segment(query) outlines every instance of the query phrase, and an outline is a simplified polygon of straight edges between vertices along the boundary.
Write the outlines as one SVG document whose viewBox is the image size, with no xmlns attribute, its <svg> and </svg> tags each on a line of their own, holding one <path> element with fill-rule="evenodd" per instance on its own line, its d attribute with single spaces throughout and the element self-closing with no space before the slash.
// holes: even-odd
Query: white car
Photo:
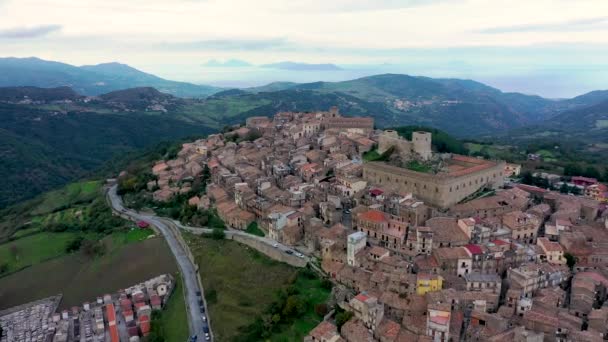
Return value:
<svg viewBox="0 0 608 342">
<path fill-rule="evenodd" d="M 275 248 L 278 248 L 278 243 L 274 243 L 272 246 Z"/>
<path fill-rule="evenodd" d="M 304 255 L 302 253 L 296 252 L 295 255 L 300 258 L 304 258 Z"/>
</svg>

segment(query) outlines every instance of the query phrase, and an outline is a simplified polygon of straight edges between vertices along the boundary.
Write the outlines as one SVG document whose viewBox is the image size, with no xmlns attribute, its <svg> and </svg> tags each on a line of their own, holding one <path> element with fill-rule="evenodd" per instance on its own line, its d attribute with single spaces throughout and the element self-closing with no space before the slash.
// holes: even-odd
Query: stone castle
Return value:
<svg viewBox="0 0 608 342">
<path fill-rule="evenodd" d="M 504 184 L 504 161 L 497 162 L 459 155 L 451 155 L 447 154 L 440 156 L 442 168 L 439 172 L 420 172 L 382 162 L 373 162 L 364 164 L 363 178 L 372 183 L 388 187 L 403 192 L 409 192 L 428 203 L 440 208 L 445 209 L 460 202 L 483 188 L 497 189 Z M 410 141 L 399 136 L 395 130 L 387 130 L 378 135 L 378 152 L 382 153 L 393 147 L 400 156 L 409 159 L 420 159 L 424 161 L 431 161 L 433 155 L 431 147 L 432 137 L 431 132 L 417 131 L 412 133 L 412 140 Z"/>
<path fill-rule="evenodd" d="M 432 135 L 430 132 L 418 131 L 412 133 L 412 141 L 411 141 L 399 136 L 397 131 L 392 130 L 386 130 L 380 134 L 378 140 L 378 153 L 383 153 L 389 149 L 389 148 L 394 146 L 399 154 L 408 158 L 413 156 L 417 156 L 423 160 L 430 160 L 432 156 L 431 144 L 432 140 Z"/>
</svg>

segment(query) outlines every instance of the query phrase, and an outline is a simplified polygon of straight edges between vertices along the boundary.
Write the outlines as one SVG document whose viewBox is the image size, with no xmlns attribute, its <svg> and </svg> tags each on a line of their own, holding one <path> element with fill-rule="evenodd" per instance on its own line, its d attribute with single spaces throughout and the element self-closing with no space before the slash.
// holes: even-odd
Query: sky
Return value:
<svg viewBox="0 0 608 342">
<path fill-rule="evenodd" d="M 608 88 L 608 0 L 254 0 L 0 0 L 0 56 L 37 57 L 79 65 L 118 61 L 169 79 L 232 86 L 254 85 L 272 81 L 334 81 L 383 72 L 391 72 L 438 77 L 472 78 L 506 90 L 538 94 L 549 97 L 569 97 L 591 90 Z M 285 61 L 309 63 L 335 63 L 345 70 L 328 72 L 274 70 L 252 67 L 226 68 L 204 66 L 211 59 L 219 60 L 238 59 L 255 65 Z"/>
</svg>

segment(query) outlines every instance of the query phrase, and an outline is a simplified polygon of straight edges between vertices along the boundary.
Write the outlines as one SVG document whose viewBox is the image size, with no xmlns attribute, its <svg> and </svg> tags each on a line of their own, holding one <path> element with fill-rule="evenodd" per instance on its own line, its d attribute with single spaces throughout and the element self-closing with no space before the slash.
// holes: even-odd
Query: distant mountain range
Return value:
<svg viewBox="0 0 608 342">
<path fill-rule="evenodd" d="M 248 67 L 252 66 L 252 64 L 246 61 L 235 59 L 230 59 L 223 62 L 219 61 L 215 59 L 212 59 L 208 61 L 202 66 L 213 68 L 220 67 L 232 68 L 239 67 Z"/>
<path fill-rule="evenodd" d="M 343 69 L 333 64 L 314 64 L 295 62 L 287 61 L 282 62 L 260 65 L 264 68 L 269 68 L 285 70 L 296 71 L 335 71 Z"/>
<path fill-rule="evenodd" d="M 78 67 L 35 59 L 9 59 L 0 59 L 0 84 L 12 86 L 0 89 L 0 176 L 4 181 L 0 194 L 0 207 L 21 200 L 79 177 L 101 165 L 117 154 L 151 145 L 160 141 L 205 134 L 231 124 L 240 124 L 248 117 L 256 115 L 272 116 L 279 111 L 305 111 L 326 110 L 332 106 L 338 106 L 344 115 L 373 116 L 378 127 L 417 125 L 437 128 L 459 137 L 471 138 L 488 137 L 519 141 L 546 138 L 608 143 L 608 91 L 596 91 L 570 99 L 554 100 L 517 93 L 506 93 L 473 80 L 439 79 L 392 74 L 378 75 L 340 82 L 318 82 L 301 84 L 289 82 L 275 82 L 265 86 L 242 89 L 221 89 L 164 80 L 124 65 L 115 63 Z M 187 96 L 196 92 L 199 96 Z"/>
<path fill-rule="evenodd" d="M 43 60 L 36 58 L 11 58 L 0 58 L 0 87 L 19 86 L 33 86 L 49 88 L 66 86 L 83 95 L 97 95 L 117 90 L 136 87 L 153 87 L 162 92 L 182 97 L 204 97 L 220 90 L 216 87 L 171 81 L 146 73 L 126 65 L 118 63 L 108 63 L 78 67 L 63 63 Z"/>
</svg>

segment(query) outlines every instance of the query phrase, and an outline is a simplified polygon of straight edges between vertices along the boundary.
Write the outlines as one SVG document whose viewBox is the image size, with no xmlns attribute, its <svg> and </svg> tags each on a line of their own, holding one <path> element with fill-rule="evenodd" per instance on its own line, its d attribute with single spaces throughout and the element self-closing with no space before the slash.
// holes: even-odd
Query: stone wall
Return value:
<svg viewBox="0 0 608 342">
<path fill-rule="evenodd" d="M 434 174 L 418 172 L 378 162 L 364 163 L 363 178 L 372 184 L 397 190 L 401 192 L 411 192 L 416 197 L 433 206 L 446 209 L 456 204 L 485 186 L 497 188 L 503 185 L 504 181 L 503 171 L 505 162 L 497 162 L 494 166 L 457 177 L 453 177 L 447 174 Z"/>
</svg>

